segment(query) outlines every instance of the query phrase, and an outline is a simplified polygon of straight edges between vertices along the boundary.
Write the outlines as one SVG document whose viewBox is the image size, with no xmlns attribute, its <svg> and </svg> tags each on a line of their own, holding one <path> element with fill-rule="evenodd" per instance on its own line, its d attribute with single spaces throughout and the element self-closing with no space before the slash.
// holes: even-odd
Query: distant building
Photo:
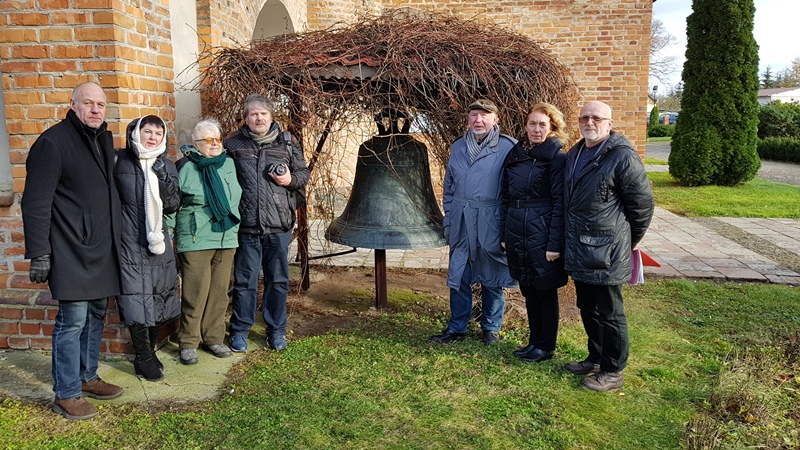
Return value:
<svg viewBox="0 0 800 450">
<path fill-rule="evenodd" d="M 657 101 L 654 95 L 650 93 L 648 93 L 647 104 L 647 111 L 648 117 L 653 108 L 656 106 Z"/>
<path fill-rule="evenodd" d="M 782 103 L 800 103 L 800 86 L 796 87 L 782 88 L 762 89 L 758 91 L 758 101 L 761 106 L 771 102 L 778 101 Z"/>
</svg>

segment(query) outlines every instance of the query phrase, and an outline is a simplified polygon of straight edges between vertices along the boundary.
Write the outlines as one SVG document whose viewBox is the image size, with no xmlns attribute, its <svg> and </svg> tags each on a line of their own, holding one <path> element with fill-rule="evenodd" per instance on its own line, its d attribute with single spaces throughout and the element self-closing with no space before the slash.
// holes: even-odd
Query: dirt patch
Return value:
<svg viewBox="0 0 800 450">
<path fill-rule="evenodd" d="M 408 294 L 428 298 L 426 304 L 435 310 L 449 312 L 449 289 L 446 285 L 446 272 L 427 270 L 387 269 L 388 308 L 381 310 L 375 309 L 375 280 L 372 268 L 354 268 L 316 267 L 312 270 L 311 285 L 308 291 L 301 292 L 298 279 L 294 279 L 288 303 L 289 317 L 294 338 L 319 335 L 338 328 L 346 328 L 359 318 L 395 312 L 399 306 L 393 298 L 403 298 Z M 518 289 L 507 289 L 506 294 L 506 307 L 504 326 L 514 327 L 521 326 L 528 327 L 524 299 Z M 574 287 L 571 283 L 560 290 L 561 320 L 567 324 L 581 319 L 575 304 Z"/>
</svg>

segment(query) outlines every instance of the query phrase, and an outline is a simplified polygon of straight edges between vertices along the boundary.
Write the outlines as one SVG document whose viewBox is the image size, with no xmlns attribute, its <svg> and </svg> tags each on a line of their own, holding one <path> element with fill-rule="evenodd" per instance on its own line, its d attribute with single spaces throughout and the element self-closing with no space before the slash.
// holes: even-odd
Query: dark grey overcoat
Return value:
<svg viewBox="0 0 800 450">
<path fill-rule="evenodd" d="M 44 132 L 34 143 L 28 155 L 26 182 L 21 203 L 27 259 L 51 254 L 50 289 L 54 298 L 60 301 L 96 299 L 118 295 L 120 290 L 118 255 L 120 230 L 120 203 L 113 176 L 114 153 L 112 135 L 106 128 L 105 121 L 97 131 L 83 125 L 73 111 L 69 110 L 65 119 Z"/>
</svg>

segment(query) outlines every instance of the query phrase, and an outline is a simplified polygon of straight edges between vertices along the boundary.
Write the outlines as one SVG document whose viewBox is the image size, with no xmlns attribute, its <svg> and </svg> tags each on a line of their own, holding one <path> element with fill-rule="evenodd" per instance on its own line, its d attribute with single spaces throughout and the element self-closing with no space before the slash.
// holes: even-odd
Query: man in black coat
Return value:
<svg viewBox="0 0 800 450">
<path fill-rule="evenodd" d="M 98 84 L 87 81 L 74 88 L 66 118 L 43 133 L 32 146 L 26 162 L 27 173 L 26 184 L 21 202 L 27 258 L 31 259 L 30 280 L 36 283 L 49 282 L 50 291 L 59 304 L 52 337 L 52 370 L 55 398 L 53 410 L 71 420 L 87 419 L 98 415 L 98 409 L 81 397 L 87 396 L 103 400 L 119 397 L 123 388 L 102 381 L 97 374 L 98 363 L 108 297 L 120 295 L 118 254 L 119 238 L 120 203 L 113 177 L 114 152 L 112 136 L 105 121 L 106 95 Z"/>
<path fill-rule="evenodd" d="M 289 280 L 288 252 L 296 217 L 297 202 L 304 196 L 304 189 L 310 177 L 300 145 L 293 141 L 288 132 L 284 133 L 273 119 L 274 103 L 260 94 L 252 94 L 245 99 L 243 111 L 245 123 L 239 130 L 224 141 L 225 147 L 236 166 L 237 178 L 242 189 L 242 196 L 239 208 L 241 219 L 234 265 L 234 280 L 230 326 L 231 349 L 235 352 L 244 352 L 248 348 L 246 339 L 257 315 L 257 297 L 259 274 L 264 271 L 264 291 L 262 301 L 262 316 L 266 324 L 267 344 L 273 350 L 280 351 L 286 349 L 287 303 Z"/>
<path fill-rule="evenodd" d="M 567 364 L 565 370 L 580 375 L 591 375 L 581 382 L 582 387 L 596 391 L 613 391 L 621 388 L 624 384 L 623 371 L 627 364 L 629 343 L 627 325 L 622 296 L 622 286 L 630 280 L 632 271 L 631 254 L 645 234 L 652 217 L 654 204 L 651 188 L 642 162 L 626 138 L 612 131 L 613 121 L 610 105 L 597 101 L 591 101 L 582 108 L 579 115 L 579 127 L 583 138 L 568 153 L 565 174 L 565 268 L 574 281 L 577 297 L 577 303 L 588 338 L 589 355 L 584 361 Z"/>
</svg>

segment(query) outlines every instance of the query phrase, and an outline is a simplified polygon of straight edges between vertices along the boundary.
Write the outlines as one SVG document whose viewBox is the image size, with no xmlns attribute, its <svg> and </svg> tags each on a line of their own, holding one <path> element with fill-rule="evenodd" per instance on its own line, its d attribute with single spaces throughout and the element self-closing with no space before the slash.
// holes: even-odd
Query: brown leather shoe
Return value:
<svg viewBox="0 0 800 450">
<path fill-rule="evenodd" d="M 103 381 L 99 377 L 91 381 L 82 383 L 82 392 L 84 397 L 91 397 L 100 400 L 110 400 L 119 397 L 123 392 L 123 388 Z"/>
<path fill-rule="evenodd" d="M 624 379 L 623 372 L 604 372 L 602 371 L 594 375 L 585 378 L 581 383 L 581 387 L 591 390 L 600 392 L 615 391 L 623 387 L 624 383 Z"/>
<path fill-rule="evenodd" d="M 600 372 L 600 364 L 591 362 L 585 359 L 584 361 L 569 363 L 564 366 L 564 370 L 572 373 L 578 375 L 585 375 L 594 374 Z"/>
<path fill-rule="evenodd" d="M 81 397 L 76 398 L 66 399 L 60 399 L 56 398 L 52 407 L 53 411 L 64 416 L 66 418 L 70 420 L 83 420 L 92 418 L 98 415 L 98 409 L 93 405 Z"/>
</svg>

